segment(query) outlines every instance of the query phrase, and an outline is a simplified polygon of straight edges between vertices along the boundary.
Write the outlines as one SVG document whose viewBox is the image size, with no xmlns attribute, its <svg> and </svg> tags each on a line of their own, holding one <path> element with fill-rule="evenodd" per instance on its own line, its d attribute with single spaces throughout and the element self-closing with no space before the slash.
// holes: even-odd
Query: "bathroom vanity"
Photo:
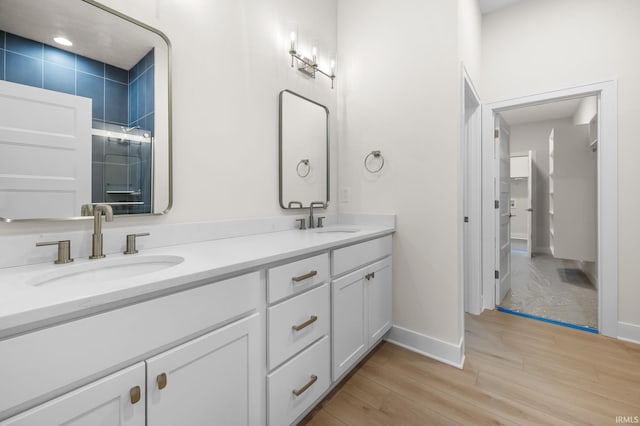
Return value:
<svg viewBox="0 0 640 426">
<path fill-rule="evenodd" d="M 71 265 L 42 264 L 0 269 L 3 299 L 0 303 L 0 378 L 0 425 L 81 424 L 166 425 L 185 424 L 282 425 L 295 423 L 313 408 L 345 374 L 379 342 L 391 326 L 391 263 L 393 226 L 334 226 L 313 230 L 290 230 L 143 250 L 135 256 L 113 254 L 102 260 L 78 259 Z M 123 266 L 128 276 L 109 275 Z M 107 261 L 107 267 L 87 268 Z"/>
</svg>

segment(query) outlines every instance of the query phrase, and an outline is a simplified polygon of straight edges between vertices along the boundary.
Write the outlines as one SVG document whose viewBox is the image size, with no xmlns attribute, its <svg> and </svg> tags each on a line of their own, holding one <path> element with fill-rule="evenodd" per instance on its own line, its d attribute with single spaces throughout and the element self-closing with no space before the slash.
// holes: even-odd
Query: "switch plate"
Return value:
<svg viewBox="0 0 640 426">
<path fill-rule="evenodd" d="M 342 187 L 340 190 L 340 196 L 339 198 L 341 203 L 348 203 L 350 200 L 350 187 Z"/>
</svg>

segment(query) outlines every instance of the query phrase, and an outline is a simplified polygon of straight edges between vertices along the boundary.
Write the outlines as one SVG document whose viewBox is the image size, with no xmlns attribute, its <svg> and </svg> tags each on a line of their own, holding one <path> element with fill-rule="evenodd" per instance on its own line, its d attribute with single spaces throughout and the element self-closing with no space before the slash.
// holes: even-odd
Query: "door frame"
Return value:
<svg viewBox="0 0 640 426">
<path fill-rule="evenodd" d="M 462 87 L 461 146 L 460 152 L 462 169 L 461 174 L 462 213 L 459 223 L 460 246 L 462 249 L 460 266 L 462 280 L 461 307 L 461 324 L 464 324 L 464 311 L 477 315 L 483 311 L 482 298 L 482 212 L 481 208 L 482 198 L 482 122 L 481 118 L 482 110 L 482 103 L 473 83 L 466 69 L 463 64 L 462 69 Z M 464 336 L 464 328 L 460 331 Z M 469 222 L 464 222 L 467 217 Z"/>
<path fill-rule="evenodd" d="M 494 114 L 515 107 L 522 107 L 586 96 L 598 96 L 598 131 L 597 170 L 598 176 L 597 187 L 598 191 L 597 204 L 598 222 L 597 226 L 598 242 L 598 327 L 600 334 L 618 338 L 618 247 L 617 144 L 617 80 L 608 80 L 483 104 L 482 112 L 482 187 L 483 191 L 482 218 L 482 289 L 473 289 L 473 292 L 491 296 L 482 298 L 484 309 L 495 309 L 494 297 L 496 282 L 494 272 L 498 261 L 495 257 L 495 239 L 498 233 L 495 228 L 494 189 L 495 172 Z"/>
</svg>

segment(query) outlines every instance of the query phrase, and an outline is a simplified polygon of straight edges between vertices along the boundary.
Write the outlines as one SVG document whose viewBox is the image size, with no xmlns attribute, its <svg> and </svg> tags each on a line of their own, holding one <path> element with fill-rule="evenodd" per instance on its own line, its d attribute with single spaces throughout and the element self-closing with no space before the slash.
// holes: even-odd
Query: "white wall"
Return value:
<svg viewBox="0 0 640 426">
<path fill-rule="evenodd" d="M 461 208 L 459 204 L 460 128 L 461 89 L 457 34 L 457 2 L 412 0 L 393 2 L 382 0 L 340 0 L 338 4 L 338 34 L 342 79 L 338 82 L 340 109 L 339 187 L 350 189 L 350 202 L 340 204 L 341 212 L 397 213 L 397 230 L 394 240 L 394 325 L 457 345 L 463 333 L 458 303 L 462 300 L 459 266 L 459 223 Z M 363 166 L 363 158 L 373 149 L 380 149 L 385 159 L 384 169 L 378 174 L 367 173 Z"/>
<path fill-rule="evenodd" d="M 475 87 L 478 88 L 480 84 L 481 74 L 481 49 L 482 41 L 481 37 L 482 23 L 482 15 L 479 7 L 478 0 L 458 0 L 458 39 L 460 56 L 469 75 Z"/>
<path fill-rule="evenodd" d="M 336 109 L 337 90 L 331 90 L 329 79 L 322 77 L 312 80 L 290 67 L 288 51 L 291 24 L 296 23 L 300 34 L 299 50 L 309 51 L 312 40 L 319 40 L 321 66 L 328 70 L 328 54 L 336 51 L 336 0 L 321 1 L 301 0 L 154 0 L 103 0 L 105 4 L 161 30 L 170 38 L 173 48 L 174 206 L 168 215 L 160 218 L 117 218 L 119 224 L 192 222 L 228 218 L 285 215 L 278 205 L 278 94 L 284 88 L 290 89 L 327 106 L 331 110 L 332 147 L 331 193 L 335 199 L 337 185 L 336 148 Z M 0 224 L 0 234 L 16 234 L 38 232 L 90 229 L 90 223 L 21 223 Z M 329 210 L 336 212 L 338 202 L 333 202 Z"/>
<path fill-rule="evenodd" d="M 618 108 L 619 286 L 619 320 L 625 323 L 640 326 L 640 286 L 636 283 L 640 272 L 640 247 L 637 243 L 640 227 L 636 212 L 640 209 L 640 193 L 637 189 L 640 173 L 637 162 L 640 157 L 640 146 L 637 142 L 637 118 L 640 114 L 640 105 L 637 101 L 637 95 L 640 91 L 640 57 L 638 53 L 640 2 L 633 0 L 535 0 L 521 3 L 497 12 L 485 15 L 482 28 L 483 38 L 482 78 L 481 91 L 485 99 L 503 99 L 591 82 L 618 78 Z"/>
</svg>

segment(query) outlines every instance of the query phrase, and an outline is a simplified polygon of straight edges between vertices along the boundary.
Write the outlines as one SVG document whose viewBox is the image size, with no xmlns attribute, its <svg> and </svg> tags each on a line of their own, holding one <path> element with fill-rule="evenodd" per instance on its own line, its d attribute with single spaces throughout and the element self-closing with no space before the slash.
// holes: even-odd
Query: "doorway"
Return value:
<svg viewBox="0 0 640 426">
<path fill-rule="evenodd" d="M 596 189 L 596 242 L 595 249 L 598 268 L 594 273 L 598 283 L 597 305 L 599 312 L 597 327 L 600 333 L 617 338 L 618 297 L 617 244 L 617 86 L 616 81 L 606 81 L 491 103 L 483 105 L 482 122 L 482 262 L 482 289 L 470 289 L 480 293 L 484 309 L 495 309 L 502 293 L 509 282 L 501 273 L 507 265 L 511 273 L 510 220 L 504 223 L 504 215 L 510 215 L 510 209 L 505 209 L 505 201 L 509 207 L 512 199 L 501 194 L 500 177 L 501 158 L 504 173 L 505 152 L 500 146 L 495 118 L 509 109 L 534 106 L 547 103 L 594 96 L 597 101 L 596 131 L 598 144 L 595 156 L 597 166 Z M 504 250 L 507 243 L 510 250 Z M 510 157 L 507 163 L 510 170 Z"/>
<path fill-rule="evenodd" d="M 500 241 L 509 243 L 509 256 L 502 250 L 500 256 L 500 293 L 496 299 L 497 308 L 510 313 L 521 314 L 592 332 L 597 332 L 598 322 L 597 259 L 597 96 L 587 96 L 526 107 L 516 107 L 504 110 L 495 116 L 502 122 L 500 131 L 508 134 L 498 142 L 501 146 L 500 191 L 505 204 L 501 211 Z"/>
</svg>

